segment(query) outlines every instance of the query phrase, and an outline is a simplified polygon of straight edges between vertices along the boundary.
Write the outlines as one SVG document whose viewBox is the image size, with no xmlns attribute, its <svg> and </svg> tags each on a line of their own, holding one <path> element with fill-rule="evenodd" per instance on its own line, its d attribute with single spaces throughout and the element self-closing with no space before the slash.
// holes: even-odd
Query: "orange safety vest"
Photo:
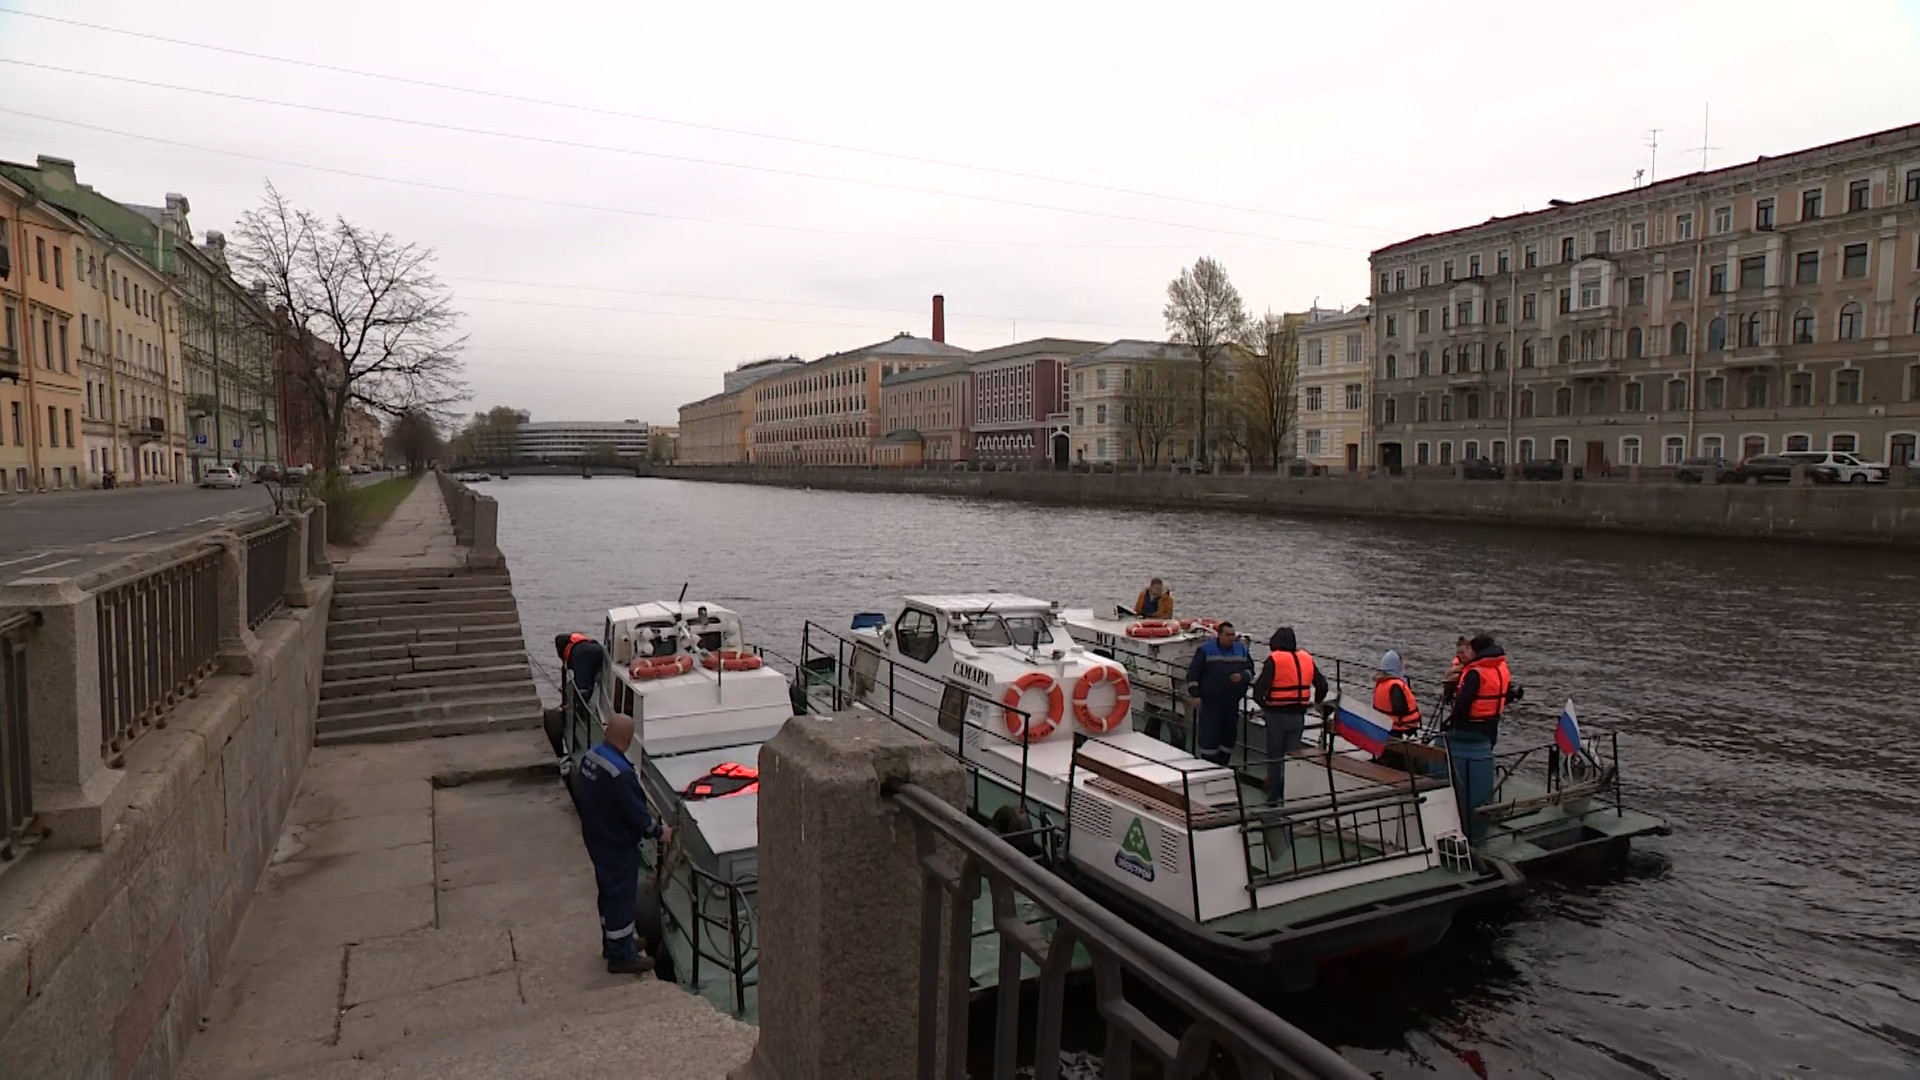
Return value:
<svg viewBox="0 0 1920 1080">
<path fill-rule="evenodd" d="M 1477 693 L 1467 708 L 1466 720 L 1477 723 L 1490 722 L 1500 717 L 1508 700 L 1510 675 L 1505 656 L 1477 658 L 1466 665 L 1462 677 L 1469 671 L 1478 673 Z"/>
<path fill-rule="evenodd" d="M 573 647 L 580 643 L 593 640 L 587 636 L 579 633 L 573 633 L 561 654 L 561 661 L 564 666 L 568 661 Z"/>
<path fill-rule="evenodd" d="M 1269 656 L 1275 666 L 1275 674 L 1264 704 L 1270 708 L 1304 708 L 1310 703 L 1315 673 L 1315 662 L 1310 653 L 1304 650 L 1289 652 L 1273 651 Z"/>
<path fill-rule="evenodd" d="M 1393 718 L 1392 732 L 1396 735 L 1410 734 L 1418 731 L 1421 720 L 1421 713 L 1413 692 L 1405 679 L 1396 676 L 1377 680 L 1374 693 L 1373 706 L 1376 711 Z M 1402 690 L 1408 711 L 1404 713 L 1396 713 L 1393 708 L 1391 691 L 1396 685 Z"/>
<path fill-rule="evenodd" d="M 683 792 L 685 799 L 692 800 L 726 797 L 751 792 L 757 792 L 758 770 L 738 763 L 725 762 L 715 766 L 705 775 L 693 781 Z"/>
</svg>

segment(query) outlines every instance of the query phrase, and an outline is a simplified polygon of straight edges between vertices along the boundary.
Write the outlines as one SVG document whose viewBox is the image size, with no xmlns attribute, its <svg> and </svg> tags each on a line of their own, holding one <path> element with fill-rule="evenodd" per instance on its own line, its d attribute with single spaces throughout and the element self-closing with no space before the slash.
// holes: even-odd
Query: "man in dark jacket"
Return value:
<svg viewBox="0 0 1920 1080">
<path fill-rule="evenodd" d="M 1232 623 L 1222 622 L 1217 629 L 1215 639 L 1202 643 L 1191 660 L 1186 679 L 1188 700 L 1196 715 L 1198 751 L 1200 757 L 1218 764 L 1227 764 L 1237 739 L 1240 704 L 1251 682 L 1253 665 L 1245 643 L 1238 640 Z"/>
<path fill-rule="evenodd" d="M 640 953 L 636 923 L 640 863 L 639 844 L 644 839 L 659 839 L 663 847 L 671 842 L 672 830 L 650 815 L 634 767 L 626 755 L 634 734 L 633 719 L 623 714 L 614 714 L 606 726 L 605 740 L 583 755 L 574 784 L 583 838 L 594 868 L 603 936 L 603 956 L 610 974 L 639 974 L 652 968 L 652 959 Z"/>
<path fill-rule="evenodd" d="M 1268 806 L 1279 806 L 1284 800 L 1285 760 L 1287 754 L 1303 745 L 1309 694 L 1313 704 L 1324 703 L 1330 686 L 1309 652 L 1299 648 L 1294 630 L 1284 626 L 1276 629 L 1269 642 L 1270 652 L 1253 685 L 1254 701 L 1261 706 L 1266 730 L 1267 777 L 1265 787 Z"/>
</svg>

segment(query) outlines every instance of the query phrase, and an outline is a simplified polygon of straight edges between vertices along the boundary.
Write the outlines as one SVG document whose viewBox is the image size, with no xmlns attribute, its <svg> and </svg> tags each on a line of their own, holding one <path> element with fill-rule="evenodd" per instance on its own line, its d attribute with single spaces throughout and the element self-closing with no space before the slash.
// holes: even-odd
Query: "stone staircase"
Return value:
<svg viewBox="0 0 1920 1080">
<path fill-rule="evenodd" d="M 503 568 L 485 571 L 435 567 L 358 569 L 347 566 L 336 572 L 316 730 L 316 746 L 360 742 L 387 742 L 539 726 L 542 706 L 532 679 L 508 572 Z"/>
</svg>

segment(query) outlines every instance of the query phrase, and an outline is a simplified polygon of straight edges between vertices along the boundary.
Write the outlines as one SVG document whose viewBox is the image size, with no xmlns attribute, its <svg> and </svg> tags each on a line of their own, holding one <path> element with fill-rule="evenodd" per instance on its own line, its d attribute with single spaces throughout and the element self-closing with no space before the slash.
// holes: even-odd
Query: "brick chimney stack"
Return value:
<svg viewBox="0 0 1920 1080">
<path fill-rule="evenodd" d="M 932 316 L 931 339 L 936 342 L 944 342 L 944 296 L 936 293 L 932 298 Z"/>
</svg>

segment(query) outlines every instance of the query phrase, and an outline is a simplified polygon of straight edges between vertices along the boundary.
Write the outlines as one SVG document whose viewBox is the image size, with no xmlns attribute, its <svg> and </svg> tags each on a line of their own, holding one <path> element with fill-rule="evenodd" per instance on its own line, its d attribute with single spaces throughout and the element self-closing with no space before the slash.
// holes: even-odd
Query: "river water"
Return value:
<svg viewBox="0 0 1920 1080">
<path fill-rule="evenodd" d="M 597 631 L 608 606 L 687 593 L 741 610 L 751 638 L 793 656 L 805 618 L 840 629 L 854 610 L 895 611 L 902 594 L 1003 589 L 1081 605 L 1128 602 L 1149 575 L 1166 577 L 1182 613 L 1226 616 L 1261 638 L 1284 621 L 1320 656 L 1373 657 L 1391 646 L 1430 681 L 1442 671 L 1458 632 L 1495 630 L 1535 701 L 1574 698 L 1585 728 L 1619 731 L 1629 801 L 1672 822 L 1674 836 L 1645 840 L 1609 880 L 1542 886 L 1510 913 L 1465 924 L 1429 955 L 1340 972 L 1319 990 L 1273 1003 L 1282 1014 L 1381 1076 L 1920 1076 L 1920 709 L 1920 556 L 1836 548 L 1386 522 L 1043 507 L 926 496 L 857 494 L 605 477 L 523 478 L 490 484 L 532 656 L 549 659 L 556 631 Z"/>
</svg>

